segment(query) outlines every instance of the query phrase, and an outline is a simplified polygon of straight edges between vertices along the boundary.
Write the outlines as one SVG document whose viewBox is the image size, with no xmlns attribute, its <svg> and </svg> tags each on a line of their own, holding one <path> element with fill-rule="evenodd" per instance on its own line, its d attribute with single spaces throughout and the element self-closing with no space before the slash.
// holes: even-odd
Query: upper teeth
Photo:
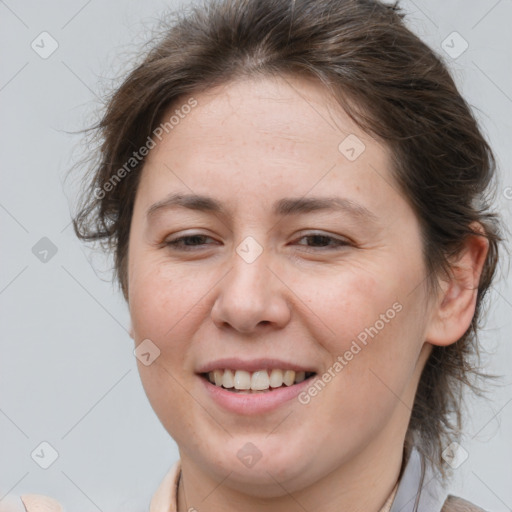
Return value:
<svg viewBox="0 0 512 512">
<path fill-rule="evenodd" d="M 233 388 L 240 390 L 265 390 L 270 388 L 276 388 L 284 385 L 289 386 L 303 381 L 306 375 L 304 371 L 296 372 L 292 370 L 271 369 L 270 376 L 267 370 L 259 370 L 251 373 L 243 370 L 218 369 L 208 373 L 209 380 L 217 386 L 221 386 L 228 389 Z"/>
</svg>

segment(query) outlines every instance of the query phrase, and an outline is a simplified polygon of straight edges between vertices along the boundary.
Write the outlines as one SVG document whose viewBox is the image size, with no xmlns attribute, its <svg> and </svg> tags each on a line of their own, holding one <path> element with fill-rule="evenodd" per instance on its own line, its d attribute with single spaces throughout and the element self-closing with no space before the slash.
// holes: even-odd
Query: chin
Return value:
<svg viewBox="0 0 512 512">
<path fill-rule="evenodd" d="M 313 461 L 308 463 L 307 454 L 308 450 L 293 442 L 289 435 L 274 436 L 271 440 L 266 433 L 253 436 L 234 436 L 222 446 L 222 450 L 214 454 L 208 461 L 203 461 L 216 473 L 224 476 L 230 474 L 225 483 L 245 493 L 261 497 L 275 498 L 287 493 L 281 486 L 287 482 L 303 478 Z"/>
</svg>

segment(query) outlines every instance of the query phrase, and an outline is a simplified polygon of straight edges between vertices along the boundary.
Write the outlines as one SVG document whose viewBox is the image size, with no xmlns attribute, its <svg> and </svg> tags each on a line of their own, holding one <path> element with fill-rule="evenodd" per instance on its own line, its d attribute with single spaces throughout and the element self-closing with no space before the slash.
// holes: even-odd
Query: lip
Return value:
<svg viewBox="0 0 512 512">
<path fill-rule="evenodd" d="M 197 374 L 207 373 L 219 369 L 244 370 L 250 372 L 254 372 L 260 370 L 268 370 L 275 369 L 300 371 L 317 373 L 317 369 L 296 364 L 278 359 L 263 358 L 248 360 L 244 360 L 237 358 L 223 358 L 205 364 L 199 367 L 196 371 Z"/>
<path fill-rule="evenodd" d="M 210 382 L 202 376 L 198 376 L 210 398 L 220 407 L 230 412 L 246 416 L 262 414 L 273 411 L 289 402 L 298 396 L 301 392 L 309 387 L 317 375 L 316 374 L 297 384 L 290 386 L 284 386 L 268 392 L 242 394 L 229 391 Z"/>
</svg>

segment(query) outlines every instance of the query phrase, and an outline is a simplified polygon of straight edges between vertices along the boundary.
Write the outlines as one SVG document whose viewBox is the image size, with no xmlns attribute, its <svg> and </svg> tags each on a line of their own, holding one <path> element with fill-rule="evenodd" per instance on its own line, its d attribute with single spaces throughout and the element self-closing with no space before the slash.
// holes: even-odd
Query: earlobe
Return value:
<svg viewBox="0 0 512 512">
<path fill-rule="evenodd" d="M 469 236 L 466 241 L 464 247 L 450 267 L 450 278 L 441 282 L 439 295 L 431 310 L 431 317 L 426 334 L 426 341 L 434 345 L 445 346 L 454 343 L 462 337 L 469 327 L 474 315 L 480 278 L 488 251 L 489 245 L 487 238 L 483 234 L 483 229 L 480 224 L 474 223 L 471 227 L 475 233 L 482 233 Z"/>
</svg>

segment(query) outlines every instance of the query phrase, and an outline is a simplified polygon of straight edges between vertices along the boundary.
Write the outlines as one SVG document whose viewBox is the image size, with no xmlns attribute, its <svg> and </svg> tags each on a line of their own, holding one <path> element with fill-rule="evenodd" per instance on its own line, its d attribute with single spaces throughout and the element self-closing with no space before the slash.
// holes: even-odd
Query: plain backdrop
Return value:
<svg viewBox="0 0 512 512">
<path fill-rule="evenodd" d="M 1 246 L 0 273 L 0 498 L 6 494 L 41 493 L 59 498 L 67 510 L 112 510 L 128 498 L 146 504 L 166 472 L 178 457 L 176 445 L 163 428 L 146 399 L 137 372 L 126 304 L 110 282 L 109 262 L 77 241 L 69 221 L 78 183 L 64 179 L 83 151 L 80 136 L 70 134 L 95 121 L 103 93 L 125 72 L 164 11 L 178 7 L 180 2 L 168 0 L 70 0 L 66 1 L 0 0 L 0 116 L 1 174 L 0 199 Z M 508 0 L 404 0 L 409 26 L 446 60 L 464 96 L 469 101 L 497 155 L 501 173 L 497 205 L 507 224 L 511 225 L 512 187 L 511 161 L 512 73 L 512 2 Z M 494 388 L 486 400 L 471 400 L 463 447 L 469 456 L 456 470 L 451 491 L 495 512 L 512 511 L 512 297 L 507 259 L 502 260 L 495 291 L 490 295 L 491 307 L 482 334 L 485 370 L 504 376 L 501 387 Z"/>
</svg>

